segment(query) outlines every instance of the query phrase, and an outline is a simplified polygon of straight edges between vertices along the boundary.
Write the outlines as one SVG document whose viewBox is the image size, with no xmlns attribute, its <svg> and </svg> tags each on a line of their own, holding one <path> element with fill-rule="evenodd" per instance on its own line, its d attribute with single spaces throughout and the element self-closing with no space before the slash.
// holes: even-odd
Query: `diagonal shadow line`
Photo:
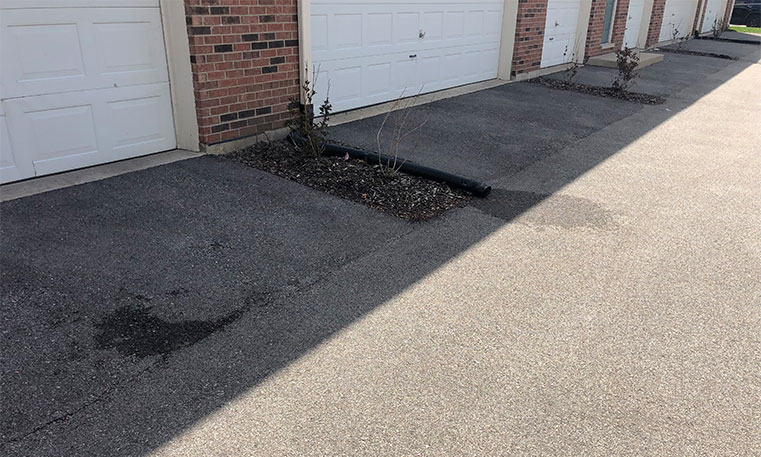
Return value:
<svg viewBox="0 0 761 457">
<path fill-rule="evenodd" d="M 65 405 L 90 405 L 92 410 L 75 408 L 62 419 L 21 440 L 4 440 L 5 455 L 47 454 L 137 455 L 151 452 L 412 285 L 577 178 L 746 68 L 744 64 L 718 67 L 712 82 L 703 75 L 686 90 L 689 94 L 643 126 L 618 138 L 606 151 L 563 173 L 553 173 L 547 193 L 528 195 L 518 203 L 510 192 L 480 208 L 498 217 L 484 216 L 474 208 L 461 209 L 427 225 L 404 224 L 346 202 L 338 202 L 296 185 L 218 159 L 206 157 L 2 204 L 2 276 L 3 318 L 10 337 L 2 352 L 3 373 L 21 372 L 20 377 L 3 376 L 4 397 L 21 406 L 4 403 L 4 436 L 12 438 L 35 428 L 31 424 Z M 193 343 L 159 355 L 124 354 L 95 345 L 96 327 L 118 313 L 140 305 L 167 322 L 212 322 L 244 303 L 251 310 Z M 521 163 L 500 163 L 488 169 L 489 177 L 508 177 L 529 166 L 553 165 L 547 155 L 531 156 Z M 51 356 L 69 353 L 50 349 L 37 359 L 24 346 L 37 338 L 78 346 L 69 356 L 51 363 Z M 132 380 L 88 403 L 87 398 L 99 382 L 122 376 Z M 274 281 L 230 272 L 241 266 L 265 268 Z M 260 241 L 296 243 L 294 253 L 282 244 L 273 248 L 254 244 Z M 73 395 L 49 395 L 61 381 Z M 380 267 L 389 274 L 380 276 L 359 266 Z M 241 255 L 220 251 L 216 245 L 233 246 Z M 556 151 L 587 134 L 553 145 Z M 326 259 L 318 253 L 332 248 L 338 253 Z M 267 237 L 261 233 L 283 230 L 283 237 Z M 70 234 L 88 226 L 92 229 L 79 237 Z M 49 370 L 59 370 L 58 374 L 28 377 Z M 207 266 L 235 257 L 237 263 Z M 274 258 L 284 265 L 264 267 Z M 509 95 L 515 85 L 498 88 Z M 204 236 L 215 237 L 204 249 Z M 327 214 L 333 221 L 323 222 L 319 215 Z M 122 239 L 122 249 L 109 247 Z M 449 103 L 465 104 L 461 97 Z"/>
</svg>

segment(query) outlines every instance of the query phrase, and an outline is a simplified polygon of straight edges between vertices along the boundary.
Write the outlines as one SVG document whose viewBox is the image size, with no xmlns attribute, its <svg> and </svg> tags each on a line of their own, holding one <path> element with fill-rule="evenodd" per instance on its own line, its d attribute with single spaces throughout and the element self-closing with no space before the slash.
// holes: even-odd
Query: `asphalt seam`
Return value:
<svg viewBox="0 0 761 457">
<path fill-rule="evenodd" d="M 89 401 L 74 410 L 70 412 L 66 412 L 42 424 L 37 426 L 30 431 L 24 434 L 6 440 L 3 444 L 9 444 L 21 441 L 44 430 L 49 427 L 60 422 L 64 422 L 73 417 L 83 412 L 92 406 L 102 401 L 107 396 L 114 392 L 121 387 L 135 381 L 144 374 L 156 366 L 163 358 L 155 361 L 154 361 L 134 375 L 123 381 L 117 383 L 106 389 Z"/>
</svg>

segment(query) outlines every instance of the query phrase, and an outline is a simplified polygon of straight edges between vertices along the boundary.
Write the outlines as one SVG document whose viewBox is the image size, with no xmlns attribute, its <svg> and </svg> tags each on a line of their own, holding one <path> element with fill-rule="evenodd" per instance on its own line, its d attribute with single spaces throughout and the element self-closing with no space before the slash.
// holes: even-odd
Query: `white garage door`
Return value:
<svg viewBox="0 0 761 457">
<path fill-rule="evenodd" d="M 0 0 L 0 140 L 0 182 L 6 182 L 98 164 L 174 148 L 176 144 L 172 115 L 166 59 L 158 0 Z"/>
<path fill-rule="evenodd" d="M 691 35 L 694 18 L 697 7 L 697 0 L 667 0 L 664 11 L 659 41 L 673 40 L 675 31 L 679 38 Z"/>
<path fill-rule="evenodd" d="M 372 0 L 311 0 L 312 57 L 314 68 L 320 68 L 316 86 L 317 94 L 315 102 L 322 100 L 329 87 L 330 100 L 336 112 L 396 99 L 401 95 L 414 95 L 420 91 L 429 92 L 474 82 L 495 78 L 497 74 L 502 23 L 503 0 L 493 0 L 444 2 L 420 0 L 408 3 Z"/>
<path fill-rule="evenodd" d="M 580 0 L 548 0 L 547 11 L 541 61 L 541 67 L 548 67 L 570 62 L 574 54 L 582 50 L 576 48 L 576 33 L 580 4 Z"/>
<path fill-rule="evenodd" d="M 701 29 L 702 33 L 710 32 L 718 22 L 720 20 L 721 6 L 722 0 L 708 0 L 705 12 L 704 20 Z"/>
<path fill-rule="evenodd" d="M 636 48 L 638 42 L 644 11 L 644 0 L 631 0 L 629 4 L 628 13 L 625 27 L 624 42 L 624 46 L 630 48 Z"/>
</svg>

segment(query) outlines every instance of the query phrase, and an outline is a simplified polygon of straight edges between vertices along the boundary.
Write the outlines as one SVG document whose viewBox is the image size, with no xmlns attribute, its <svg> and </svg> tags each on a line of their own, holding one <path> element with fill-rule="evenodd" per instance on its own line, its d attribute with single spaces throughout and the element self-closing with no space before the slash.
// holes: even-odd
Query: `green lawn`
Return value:
<svg viewBox="0 0 761 457">
<path fill-rule="evenodd" d="M 757 34 L 761 34 L 761 27 L 755 27 L 735 26 L 730 26 L 729 29 L 738 32 L 750 33 Z"/>
</svg>

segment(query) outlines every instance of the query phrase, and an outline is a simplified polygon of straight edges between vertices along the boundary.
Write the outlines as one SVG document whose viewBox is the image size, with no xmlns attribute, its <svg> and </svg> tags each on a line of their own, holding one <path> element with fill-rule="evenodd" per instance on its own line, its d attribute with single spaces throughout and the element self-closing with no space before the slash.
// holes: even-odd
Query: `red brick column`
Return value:
<svg viewBox="0 0 761 457">
<path fill-rule="evenodd" d="M 207 145 L 248 136 L 282 127 L 289 116 L 288 107 L 290 98 L 299 96 L 299 73 L 297 11 L 296 0 L 184 0 L 199 128 L 200 143 Z"/>
<path fill-rule="evenodd" d="M 654 2 L 649 24 L 647 40 L 646 41 L 646 46 L 651 46 L 657 44 L 659 40 L 660 31 L 662 23 L 666 0 L 654 0 Z"/>
<path fill-rule="evenodd" d="M 725 8 L 725 13 L 724 17 L 725 25 L 728 26 L 730 21 L 732 10 L 733 0 L 727 0 Z"/>
<path fill-rule="evenodd" d="M 696 12 L 695 17 L 692 28 L 692 31 L 699 31 L 702 27 L 702 23 L 704 19 L 705 13 L 705 7 L 707 3 L 702 0 L 698 0 Z"/>
<path fill-rule="evenodd" d="M 613 28 L 610 41 L 614 46 L 602 46 L 601 41 L 605 14 L 606 0 L 592 0 L 589 22 L 586 40 L 586 45 L 585 56 L 590 57 L 613 52 L 621 48 L 623 44 L 626 22 L 628 14 L 629 0 L 618 0 L 614 14 L 613 23 Z"/>
<path fill-rule="evenodd" d="M 516 24 L 516 29 L 512 68 L 513 76 L 540 68 L 546 17 L 546 12 L 548 0 L 519 0 Z"/>
</svg>

